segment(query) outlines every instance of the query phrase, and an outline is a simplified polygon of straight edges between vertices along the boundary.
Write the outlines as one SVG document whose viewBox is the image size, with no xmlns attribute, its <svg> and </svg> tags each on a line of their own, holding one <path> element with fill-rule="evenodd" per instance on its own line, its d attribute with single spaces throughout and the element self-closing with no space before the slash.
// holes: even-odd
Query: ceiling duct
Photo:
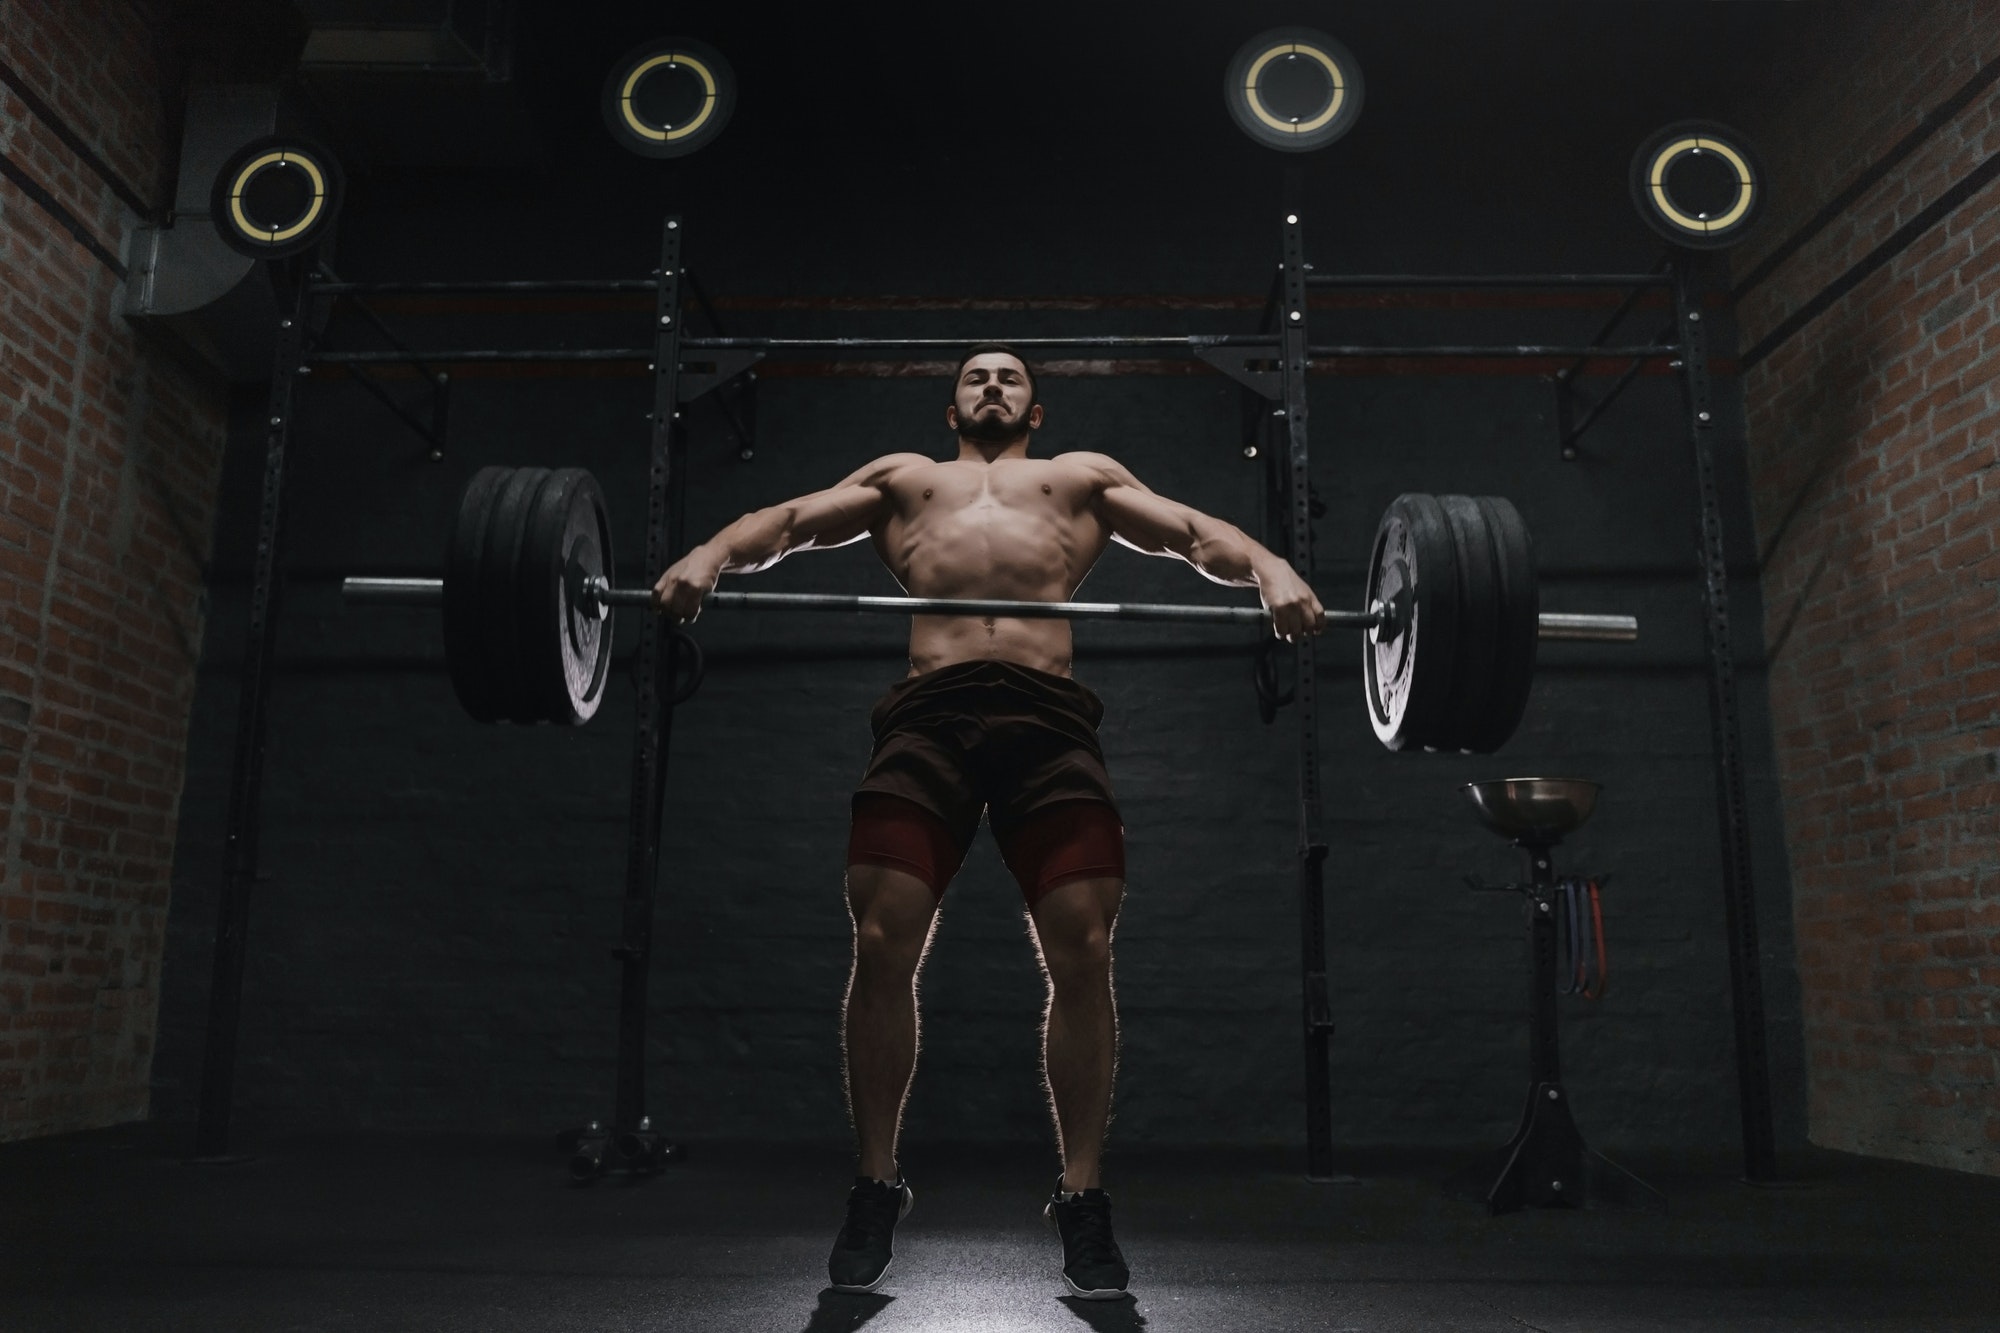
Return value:
<svg viewBox="0 0 2000 1333">
<path fill-rule="evenodd" d="M 185 124 L 173 210 L 166 224 L 139 229 L 124 313 L 130 321 L 180 341 L 235 382 L 260 381 L 271 373 L 272 340 L 281 309 L 268 264 L 227 244 L 211 213 L 218 179 L 243 148 L 282 129 L 279 90 L 263 86 L 224 86 L 191 89 L 187 98 Z"/>
<path fill-rule="evenodd" d="M 300 59 L 300 69 L 310 75 L 333 73 L 475 75 L 489 82 L 506 82 L 512 75 L 512 0 L 299 0 L 298 5 L 311 26 Z"/>
<path fill-rule="evenodd" d="M 294 0 L 310 29 L 299 59 L 299 89 L 335 135 L 335 147 L 353 176 L 513 174 L 544 159 L 541 136 L 519 95 L 514 76 L 516 0 Z"/>
</svg>

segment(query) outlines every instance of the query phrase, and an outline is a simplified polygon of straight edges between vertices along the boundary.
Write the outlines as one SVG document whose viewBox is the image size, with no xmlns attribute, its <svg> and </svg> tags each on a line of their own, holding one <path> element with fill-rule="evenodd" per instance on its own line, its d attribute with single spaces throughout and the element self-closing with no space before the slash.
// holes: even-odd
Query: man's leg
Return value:
<svg viewBox="0 0 2000 1333">
<path fill-rule="evenodd" d="M 1122 877 L 1077 878 L 1048 889 L 1032 906 L 1030 916 L 1048 982 L 1048 1003 L 1044 1033 L 1045 1069 L 1064 1166 L 1062 1189 L 1072 1191 L 1100 1188 L 1099 1164 L 1111 1109 L 1117 1030 L 1111 959 L 1112 933 L 1125 885 Z"/>
<path fill-rule="evenodd" d="M 916 875 L 888 866 L 855 863 L 847 868 L 847 896 L 854 927 L 854 958 L 843 1019 L 848 1097 L 858 1144 L 857 1175 L 893 1182 L 898 1179 L 897 1136 L 915 1062 L 919 1026 L 914 982 L 934 926 L 937 899 L 930 887 Z"/>
</svg>

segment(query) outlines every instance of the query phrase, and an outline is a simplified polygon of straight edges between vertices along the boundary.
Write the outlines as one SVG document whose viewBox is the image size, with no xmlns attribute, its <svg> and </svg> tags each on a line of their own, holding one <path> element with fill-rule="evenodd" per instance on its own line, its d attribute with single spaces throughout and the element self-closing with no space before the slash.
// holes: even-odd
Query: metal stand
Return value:
<svg viewBox="0 0 2000 1333">
<path fill-rule="evenodd" d="M 1530 1084 L 1518 1129 L 1492 1161 L 1483 1161 L 1452 1179 L 1445 1188 L 1453 1196 L 1482 1199 L 1492 1215 L 1517 1211 L 1524 1207 L 1589 1207 L 1631 1205 L 1664 1210 L 1665 1198 L 1650 1185 L 1586 1145 L 1573 1120 L 1568 1093 L 1562 1083 L 1558 1037 L 1556 885 L 1550 853 L 1558 838 L 1516 838 L 1529 863 L 1529 882 L 1504 887 L 1522 894 L 1530 960 Z"/>
<path fill-rule="evenodd" d="M 247 929 L 258 858 L 261 793 L 268 724 L 272 664 L 283 589 L 282 510 L 286 487 L 286 449 L 292 422 L 294 388 L 310 312 L 312 255 L 293 260 L 291 313 L 280 320 L 274 356 L 257 545 L 253 558 L 248 618 L 225 841 L 225 872 L 219 899 L 194 1160 L 208 1164 L 227 1164 L 245 1159 L 230 1151 L 233 1088 L 247 953 Z"/>
<path fill-rule="evenodd" d="M 1314 359 L 1485 356 L 1581 359 L 1558 379 L 1564 455 L 1648 358 L 1672 356 L 1685 371 L 1700 502 L 1718 798 L 1747 1179 L 1764 1183 L 1773 1176 L 1771 1112 L 1741 752 L 1700 292 L 1690 262 L 1679 262 L 1672 273 L 1497 275 L 1318 274 L 1304 258 L 1300 180 L 1294 173 L 1281 238 L 1281 262 L 1268 313 L 1277 325 L 1255 334 L 1026 337 L 1014 341 L 1029 350 L 1155 349 L 1201 358 L 1264 401 L 1265 425 L 1283 424 L 1286 457 L 1270 461 L 1285 490 L 1283 527 L 1290 564 L 1310 581 L 1314 565 L 1306 377 Z M 770 353 L 961 349 L 977 337 L 684 337 L 680 220 L 669 218 L 655 277 L 638 281 L 430 283 L 350 283 L 313 275 L 311 262 L 299 262 L 294 310 L 277 339 L 264 489 L 228 825 L 227 869 L 220 908 L 197 1152 L 211 1160 L 225 1157 L 245 955 L 244 938 L 254 869 L 270 660 L 280 591 L 279 522 L 294 379 L 319 363 L 357 371 L 369 365 L 528 362 L 649 362 L 655 381 L 645 569 L 650 582 L 684 545 L 685 443 L 677 405 L 735 381 Z M 1639 289 L 1673 285 L 1679 342 L 1607 345 L 1616 317 L 1590 345 L 1309 345 L 1308 293 L 1314 288 L 1617 287 L 1631 292 L 1618 317 L 1637 307 Z M 622 930 L 617 1087 L 614 1115 L 575 1133 L 574 1175 L 592 1179 L 613 1163 L 645 1173 L 680 1158 L 683 1150 L 657 1133 L 645 1109 L 646 1006 L 662 816 L 664 754 L 670 737 L 674 690 L 661 688 L 662 671 L 672 677 L 681 644 L 651 615 L 644 618 L 635 663 L 638 696 Z M 651 347 L 411 350 L 363 313 L 395 345 L 386 350 L 310 350 L 303 338 L 315 296 L 458 293 L 655 292 Z M 1351 1181 L 1333 1170 L 1329 1042 L 1333 1033 L 1324 930 L 1325 894 L 1316 696 L 1317 646 L 1309 636 L 1295 645 L 1295 689 L 1280 696 L 1271 663 L 1259 663 L 1260 707 L 1267 721 L 1294 698 L 1299 705 L 1297 889 L 1301 935 L 1301 1009 L 1308 1178 Z M 1634 364 L 1580 422 L 1573 418 L 1568 385 L 1585 358 L 1631 358 Z M 1513 1148 L 1528 1160 L 1541 1142 L 1570 1143 L 1566 1109 L 1541 1111 L 1533 1101 Z M 434 383 L 431 421 L 423 422 L 362 380 L 442 457 L 448 377 L 426 371 Z M 752 456 L 751 440 L 737 414 L 723 407 L 743 459 Z M 679 358 L 690 351 L 709 359 L 684 367 Z M 1553 1080 L 1540 1100 L 1563 1100 Z M 1546 1048 L 1553 1062 L 1552 1018 Z"/>
<path fill-rule="evenodd" d="M 570 1174 L 579 1181 L 593 1180 L 611 1166 L 639 1175 L 649 1175 L 685 1158 L 685 1149 L 656 1131 L 646 1109 L 646 1020 L 664 791 L 664 758 L 671 733 L 672 703 L 662 706 L 661 670 L 673 671 L 673 650 L 662 657 L 663 618 L 645 614 L 633 666 L 637 698 L 621 943 L 612 951 L 621 966 L 615 1111 L 609 1126 L 595 1121 L 580 1135 L 570 1160 Z M 658 577 L 683 540 L 685 490 L 684 443 L 676 429 L 682 305 L 680 218 L 668 217 L 664 226 L 655 308 L 653 432 L 647 510 L 647 543 L 643 567 L 648 584 Z"/>
<path fill-rule="evenodd" d="M 1333 1170 L 1329 1043 L 1335 1028 L 1331 1015 L 1325 941 L 1323 868 L 1330 849 L 1318 835 L 1321 806 L 1318 759 L 1316 646 L 1312 636 L 1301 636 L 1296 645 L 1296 697 L 1299 708 L 1299 830 L 1297 880 L 1301 932 L 1302 1018 L 1308 1179 L 1325 1182 L 1352 1181 Z M 1313 573 L 1308 432 L 1306 267 L 1300 214 L 1295 210 L 1286 213 L 1282 239 L 1282 274 L 1278 307 L 1283 410 L 1290 477 L 1290 557 L 1300 577 L 1310 581 Z"/>
<path fill-rule="evenodd" d="M 1701 308 L 1702 289 L 1695 256 L 1687 255 L 1674 265 L 1676 305 L 1690 433 L 1698 487 L 1698 512 L 1706 646 L 1709 659 L 1710 707 L 1725 920 L 1731 983 L 1744 1178 L 1755 1185 L 1777 1181 L 1773 1111 L 1770 1092 L 1766 1026 L 1741 732 L 1734 671 L 1725 540 L 1715 457 L 1717 435 L 1711 398 L 1707 333 Z"/>
</svg>

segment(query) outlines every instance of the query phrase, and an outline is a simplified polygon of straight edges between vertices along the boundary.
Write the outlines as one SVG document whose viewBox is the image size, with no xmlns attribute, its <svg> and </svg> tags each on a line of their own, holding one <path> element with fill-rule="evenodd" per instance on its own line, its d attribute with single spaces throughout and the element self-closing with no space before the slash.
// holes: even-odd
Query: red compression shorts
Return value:
<svg viewBox="0 0 2000 1333">
<path fill-rule="evenodd" d="M 1069 800 L 1036 809 L 1003 836 L 996 831 L 996 841 L 1030 908 L 1056 886 L 1079 878 L 1125 878 L 1124 832 L 1116 809 L 1098 800 Z M 855 796 L 847 864 L 886 865 L 917 876 L 940 898 L 961 864 L 969 847 L 958 842 L 942 819 L 917 803 L 881 793 L 863 792 Z"/>
</svg>

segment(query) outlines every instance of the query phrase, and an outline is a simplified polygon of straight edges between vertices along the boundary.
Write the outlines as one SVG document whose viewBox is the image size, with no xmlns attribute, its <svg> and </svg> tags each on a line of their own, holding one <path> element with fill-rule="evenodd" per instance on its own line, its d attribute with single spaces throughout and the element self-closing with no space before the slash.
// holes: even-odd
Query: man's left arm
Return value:
<svg viewBox="0 0 2000 1333">
<path fill-rule="evenodd" d="M 1100 482 L 1094 493 L 1094 507 L 1110 528 L 1113 539 L 1144 554 L 1179 557 L 1213 581 L 1229 586 L 1258 588 L 1266 608 L 1272 612 L 1274 634 L 1290 642 L 1303 633 L 1319 634 L 1326 628 L 1325 610 L 1309 585 L 1286 562 L 1233 524 L 1153 492 L 1117 461 L 1100 453 L 1073 453 L 1062 456 L 1090 469 Z"/>
</svg>

